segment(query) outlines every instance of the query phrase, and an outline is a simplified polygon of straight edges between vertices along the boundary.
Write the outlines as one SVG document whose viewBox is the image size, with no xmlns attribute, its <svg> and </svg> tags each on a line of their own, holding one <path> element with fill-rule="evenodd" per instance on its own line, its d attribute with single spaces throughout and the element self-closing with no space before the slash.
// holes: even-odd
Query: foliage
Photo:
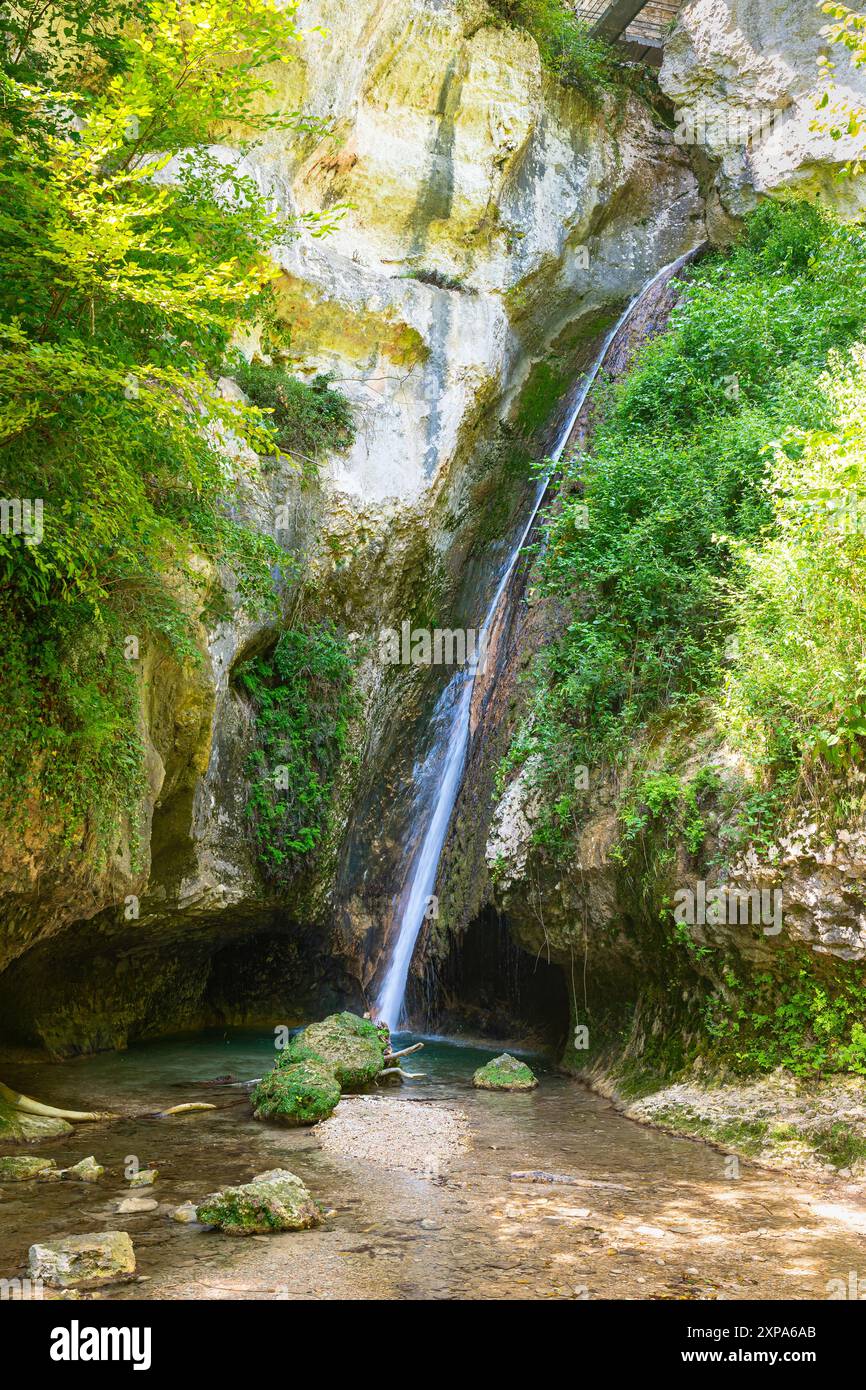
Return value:
<svg viewBox="0 0 866 1390">
<path fill-rule="evenodd" d="M 615 68 L 614 54 L 607 44 L 589 37 L 589 26 L 580 20 L 566 0 L 489 0 L 490 8 L 499 22 L 527 30 L 537 42 L 543 63 L 559 80 L 580 90 L 586 95 L 593 95 L 600 87 L 612 83 Z"/>
<path fill-rule="evenodd" d="M 764 972 L 744 981 L 729 973 L 725 992 L 714 995 L 706 1005 L 705 1022 L 708 1032 L 745 1072 L 770 1071 L 781 1065 L 798 1076 L 826 1072 L 851 1072 L 866 1076 L 866 1029 L 862 1022 L 866 1000 L 863 984 L 850 978 L 830 985 L 815 978 L 811 966 L 797 968 L 781 984 L 777 975 Z"/>
<path fill-rule="evenodd" d="M 827 431 L 839 407 L 823 374 L 834 349 L 848 349 L 863 328 L 866 282 L 866 239 L 858 229 L 841 227 L 809 204 L 765 204 L 751 217 L 742 244 L 697 268 L 667 331 L 643 349 L 629 374 L 609 390 L 590 453 L 565 461 L 561 497 L 546 519 L 546 541 L 540 554 L 538 591 L 565 606 L 565 634 L 542 652 L 535 673 L 535 700 L 509 754 L 505 772 L 531 756 L 546 793 L 542 835 L 574 813 L 574 768 L 622 758 L 636 735 L 662 708 L 681 710 L 720 691 L 726 659 L 736 660 L 735 625 L 744 618 L 740 606 L 724 602 L 733 567 L 741 565 L 741 542 L 762 545 L 765 529 L 774 525 L 774 494 L 765 487 L 769 445 L 792 429 Z M 785 612 L 775 611 L 778 644 L 797 640 Z"/>
<path fill-rule="evenodd" d="M 248 363 L 240 354 L 229 364 L 232 375 L 253 403 L 268 414 L 276 449 L 299 459 L 305 473 L 315 475 L 321 455 L 348 449 L 355 439 L 355 426 L 350 405 L 341 393 L 332 389 L 329 375 L 317 375 L 310 384 L 301 381 L 283 367 L 267 365 L 257 360 Z"/>
<path fill-rule="evenodd" d="M 474 294 L 475 290 L 469 286 L 459 277 L 434 267 L 432 268 L 421 268 L 404 272 L 402 278 L 412 279 L 436 288 L 470 294 Z"/>
<path fill-rule="evenodd" d="M 666 843 L 672 843 L 681 836 L 688 851 L 694 855 L 702 848 L 707 832 L 706 822 L 699 803 L 707 793 L 716 793 L 720 784 L 718 776 L 711 768 L 705 768 L 688 784 L 674 773 L 665 771 L 645 773 L 632 787 L 627 805 L 620 811 L 624 835 L 617 854 L 623 863 L 625 850 L 651 828 L 660 823 Z"/>
<path fill-rule="evenodd" d="M 4 818 L 13 823 L 23 812 L 36 773 L 44 813 L 60 839 L 72 844 L 85 824 L 94 843 L 103 845 L 119 810 L 134 804 L 143 787 L 141 748 L 137 719 L 138 703 L 134 668 L 124 657 L 124 638 L 127 628 L 118 612 L 108 611 L 100 624 L 91 623 L 72 605 L 59 610 L 50 628 L 27 626 L 5 598 L 0 601 L 0 618 L 4 639 L 0 733 L 2 737 L 2 807 Z"/>
<path fill-rule="evenodd" d="M 353 663 L 340 636 L 329 626 L 287 629 L 269 656 L 253 658 L 240 672 L 239 683 L 253 701 L 256 723 L 256 745 L 246 769 L 250 778 L 248 809 L 260 865 L 269 879 L 278 884 L 287 884 L 303 860 L 320 842 L 326 821 L 335 772 L 346 749 L 348 731 L 355 704 L 352 686 Z"/>
<path fill-rule="evenodd" d="M 744 542 L 737 549 L 731 584 L 731 605 L 737 617 L 738 659 L 727 673 L 724 709 L 729 727 L 775 769 L 793 768 L 814 774 L 817 763 L 842 772 L 862 765 L 866 732 L 866 592 L 863 579 L 866 556 L 866 424 L 862 413 L 866 382 L 866 349 L 858 348 L 849 367 L 836 360 L 822 382 L 837 411 L 833 430 L 811 431 L 790 427 L 773 447 L 771 467 L 766 486 L 774 511 L 774 534 L 758 546 Z"/>
<path fill-rule="evenodd" d="M 837 64 L 828 56 L 822 53 L 819 62 L 825 86 L 817 108 L 824 113 L 813 122 L 813 129 L 823 133 L 829 133 L 832 139 L 839 141 L 846 137 L 860 138 L 866 128 L 866 110 L 848 100 L 841 100 L 835 96 Z M 820 5 L 821 12 L 831 17 L 834 22 L 826 28 L 826 37 L 831 45 L 839 45 L 848 53 L 851 64 L 857 69 L 866 65 L 866 16 L 832 0 Z M 859 152 L 843 166 L 839 177 L 856 177 L 866 171 L 866 147 L 861 139 Z"/>
<path fill-rule="evenodd" d="M 269 440 L 260 412 L 222 400 L 212 383 L 236 327 L 268 317 L 274 273 L 266 247 L 293 230 L 273 217 L 252 179 L 207 152 L 215 131 L 230 122 L 248 138 L 297 118 L 260 115 L 271 87 L 268 66 L 290 60 L 298 38 L 291 4 L 279 7 L 271 0 L 134 0 L 108 11 L 88 1 L 18 0 L 2 7 L 4 100 L 0 117 L 0 474 L 5 497 L 43 503 L 43 534 L 34 544 L 5 524 L 0 539 L 0 593 L 16 663 L 2 678 L 0 797 L 7 812 L 20 807 L 20 779 L 9 759 L 16 690 L 30 721 L 21 738 L 30 785 L 72 835 L 85 833 L 81 787 L 94 791 L 94 812 L 107 826 L 131 796 L 130 761 L 139 742 L 129 680 L 118 665 L 122 634 L 156 632 L 169 640 L 181 660 L 191 654 L 190 621 L 205 595 L 194 551 L 235 567 L 241 596 L 250 607 L 273 606 L 286 553 L 238 522 L 236 473 L 221 445 L 229 432 L 257 448 Z"/>
</svg>

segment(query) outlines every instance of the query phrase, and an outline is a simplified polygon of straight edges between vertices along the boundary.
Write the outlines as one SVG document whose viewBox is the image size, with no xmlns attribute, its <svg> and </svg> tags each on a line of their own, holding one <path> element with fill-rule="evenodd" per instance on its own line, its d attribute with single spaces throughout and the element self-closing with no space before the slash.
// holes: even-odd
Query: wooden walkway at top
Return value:
<svg viewBox="0 0 866 1390">
<path fill-rule="evenodd" d="M 575 9 L 579 17 L 591 25 L 590 31 L 593 36 L 625 45 L 630 56 L 660 64 L 664 40 L 680 9 L 683 0 L 576 0 Z"/>
</svg>

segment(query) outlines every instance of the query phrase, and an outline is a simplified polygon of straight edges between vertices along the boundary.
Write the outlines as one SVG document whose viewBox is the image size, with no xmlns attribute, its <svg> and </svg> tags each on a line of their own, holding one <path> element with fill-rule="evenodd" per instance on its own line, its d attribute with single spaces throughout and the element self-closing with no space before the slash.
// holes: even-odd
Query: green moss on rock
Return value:
<svg viewBox="0 0 866 1390">
<path fill-rule="evenodd" d="M 45 1179 L 52 1180 L 59 1178 L 54 1159 L 32 1156 L 8 1156 L 0 1158 L 0 1183 Z"/>
<path fill-rule="evenodd" d="M 31 1246 L 29 1252 L 30 1275 L 53 1288 L 92 1288 L 133 1278 L 137 1269 L 132 1241 L 127 1232 L 110 1231 L 83 1235 Z"/>
<path fill-rule="evenodd" d="M 322 1222 L 321 1213 L 301 1179 L 287 1170 L 274 1169 L 257 1176 L 249 1183 L 208 1195 L 197 1208 L 197 1220 L 203 1224 L 216 1227 L 228 1235 L 242 1236 L 312 1228 Z"/>
<path fill-rule="evenodd" d="M 262 1079 L 250 1094 L 254 1117 L 260 1120 L 269 1120 L 292 1126 L 314 1124 L 330 1115 L 339 1101 L 341 1092 L 333 1068 L 326 1064 L 311 1059 L 276 1068 Z"/>
<path fill-rule="evenodd" d="M 528 1066 L 506 1052 L 475 1071 L 473 1078 L 473 1086 L 479 1089 L 514 1091 L 528 1091 L 537 1087 L 538 1081 Z"/>
<path fill-rule="evenodd" d="M 342 1090 L 354 1091 L 372 1083 L 383 1069 L 384 1057 L 382 1044 L 374 1024 L 348 1012 L 332 1015 L 320 1022 L 310 1025 L 292 1039 L 280 1055 L 277 1065 L 279 1070 L 304 1061 L 320 1061 L 331 1067 Z"/>
<path fill-rule="evenodd" d="M 47 1116 L 30 1115 L 18 1110 L 0 1097 L 0 1142 L 38 1142 L 64 1135 L 72 1132 L 72 1125 L 66 1121 Z"/>
</svg>

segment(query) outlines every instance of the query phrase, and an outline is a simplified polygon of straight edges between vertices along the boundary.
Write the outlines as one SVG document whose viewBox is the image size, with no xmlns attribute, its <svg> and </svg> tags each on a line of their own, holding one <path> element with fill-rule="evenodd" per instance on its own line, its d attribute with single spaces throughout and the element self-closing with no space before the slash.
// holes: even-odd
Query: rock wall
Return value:
<svg viewBox="0 0 866 1390">
<path fill-rule="evenodd" d="M 850 135 L 835 141 L 827 130 L 815 129 L 816 124 L 827 124 L 829 112 L 817 108 L 825 87 L 818 61 L 823 57 L 837 64 L 831 106 L 848 103 L 861 109 L 866 103 L 866 69 L 853 67 L 844 48 L 826 41 L 830 19 L 813 0 L 685 0 L 664 53 L 659 85 L 675 106 L 680 137 L 706 151 L 718 165 L 717 186 L 724 209 L 738 217 L 753 207 L 760 195 L 776 196 L 787 190 L 824 199 L 852 218 L 863 214 L 866 200 L 861 180 L 838 181 L 840 170 L 862 147 L 862 138 Z"/>
<path fill-rule="evenodd" d="M 447 0 L 302 0 L 297 19 L 307 34 L 294 62 L 276 67 L 277 108 L 318 117 L 328 129 L 275 132 L 243 159 L 282 210 L 295 215 L 345 208 L 330 236 L 301 235 L 272 252 L 280 270 L 278 309 L 291 334 L 288 361 L 302 378 L 327 370 L 354 406 L 358 428 L 352 449 L 325 462 L 318 485 L 302 486 L 291 467 L 253 468 L 245 506 L 256 525 L 281 537 L 300 555 L 303 574 L 291 603 L 368 638 L 420 608 L 447 612 L 470 569 L 480 579 L 517 521 L 529 479 L 505 472 L 487 448 L 504 419 L 537 440 L 595 333 L 655 270 L 704 238 L 703 201 L 686 153 L 648 103 L 626 87 L 589 101 L 544 73 L 535 42 L 523 32 L 491 25 L 486 7 Z M 142 658 L 139 686 L 148 783 L 137 827 L 117 825 L 116 851 L 99 865 L 87 845 L 60 846 L 47 817 L 34 806 L 26 842 L 0 845 L 0 1015 L 18 1038 L 46 1041 L 58 1052 L 108 1045 L 213 1017 L 243 1016 L 244 1000 L 228 998 L 215 959 L 240 941 L 263 956 L 304 942 L 310 975 L 285 987 L 296 998 L 323 978 L 315 944 L 344 954 L 352 969 L 339 988 L 357 991 L 370 922 L 347 923 L 340 939 L 332 937 L 335 866 L 360 787 L 374 807 L 395 752 L 393 735 L 418 699 L 414 680 L 389 679 L 368 660 L 359 671 L 365 706 L 355 734 L 361 756 L 339 791 L 326 851 L 291 895 L 278 900 L 258 876 L 243 825 L 250 714 L 232 679 L 239 660 L 275 640 L 273 629 L 245 618 L 224 573 L 232 612 L 199 628 L 200 664 L 181 666 L 154 644 Z M 215 151 L 237 161 L 230 130 Z"/>
</svg>

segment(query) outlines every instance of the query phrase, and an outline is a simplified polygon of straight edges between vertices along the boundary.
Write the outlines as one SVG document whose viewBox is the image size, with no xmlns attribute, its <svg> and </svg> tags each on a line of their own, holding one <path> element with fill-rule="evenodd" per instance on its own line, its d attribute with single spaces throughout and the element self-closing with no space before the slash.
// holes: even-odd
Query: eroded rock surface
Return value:
<svg viewBox="0 0 866 1390">
<path fill-rule="evenodd" d="M 34 1244 L 29 1251 L 30 1276 L 54 1288 L 93 1288 L 130 1279 L 135 1275 L 136 1263 L 132 1241 L 126 1232 L 113 1231 L 75 1236 L 56 1241 Z"/>
<path fill-rule="evenodd" d="M 276 131 L 245 158 L 247 168 L 290 215 L 347 207 L 331 235 L 277 247 L 279 313 L 292 331 L 288 365 L 304 379 L 326 370 L 353 405 L 358 433 L 352 449 L 324 461 L 319 483 L 305 487 L 287 460 L 268 472 L 249 457 L 244 508 L 256 527 L 278 536 L 300 556 L 308 612 L 367 639 L 418 611 L 449 613 L 457 589 L 515 524 L 530 480 L 490 448 L 504 419 L 541 452 L 540 434 L 570 386 L 591 342 L 641 283 L 705 236 L 700 183 L 664 122 L 632 91 L 602 92 L 594 105 L 544 72 L 535 42 L 524 32 L 489 24 L 484 5 L 466 8 L 451 0 L 301 0 L 297 20 L 307 34 L 294 62 L 275 71 L 279 105 L 328 120 L 328 135 Z M 59 851 L 49 821 L 35 807 L 26 839 L 1 845 L 0 1003 L 11 1036 L 67 1054 L 212 1021 L 268 1017 L 287 999 L 309 1017 L 311 999 L 333 988 L 338 1007 L 367 983 L 381 949 L 383 920 L 348 873 L 338 939 L 330 935 L 340 854 L 361 786 L 383 872 L 399 849 L 378 808 L 395 778 L 390 730 L 411 727 L 420 689 L 414 672 L 389 678 L 371 656 L 360 661 L 359 758 L 338 785 L 326 841 L 286 902 L 262 880 L 245 826 L 245 763 L 252 742 L 251 711 L 234 685 L 238 664 L 276 639 L 271 628 L 244 615 L 228 574 L 229 613 L 198 625 L 199 663 L 180 664 L 156 643 L 146 644 L 141 658 L 141 723 L 148 779 L 137 828 L 119 824 L 110 856 L 99 864 L 82 844 Z M 228 139 L 214 153 L 233 163 L 239 158 Z M 243 967 L 231 954 L 244 941 Z"/>
<path fill-rule="evenodd" d="M 847 135 L 835 141 L 827 129 L 815 129 L 817 124 L 830 122 L 828 110 L 817 107 L 825 88 L 818 62 L 824 56 L 837 64 L 831 105 L 850 103 L 861 108 L 866 100 L 866 70 L 853 67 L 841 46 L 828 44 L 826 34 L 830 19 L 813 0 L 686 0 L 665 50 L 659 85 L 676 106 L 679 132 L 686 142 L 700 146 L 719 162 L 718 189 L 726 210 L 738 216 L 754 207 L 760 195 L 775 195 L 788 190 L 823 198 L 853 217 L 862 213 L 866 199 L 860 180 L 837 181 L 839 172 L 862 146 L 862 139 Z"/>
</svg>

